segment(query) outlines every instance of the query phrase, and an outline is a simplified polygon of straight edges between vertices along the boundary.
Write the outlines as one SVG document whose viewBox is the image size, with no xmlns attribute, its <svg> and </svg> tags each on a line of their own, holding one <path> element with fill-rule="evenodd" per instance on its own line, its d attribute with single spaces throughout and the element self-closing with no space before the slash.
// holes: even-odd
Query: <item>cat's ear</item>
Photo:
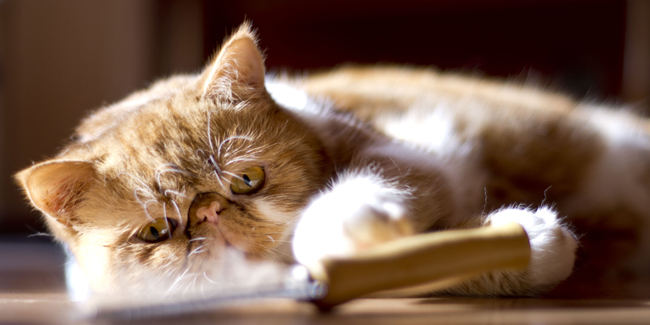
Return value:
<svg viewBox="0 0 650 325">
<path fill-rule="evenodd" d="M 55 218 L 58 222 L 67 227 L 71 226 L 70 219 L 73 215 L 73 211 L 81 200 L 82 194 L 86 188 L 90 185 L 90 181 L 95 177 L 95 171 L 92 163 L 84 161 L 50 161 L 33 166 L 20 172 L 16 175 L 16 179 L 24 189 L 33 205 L 50 217 Z"/>
<path fill-rule="evenodd" d="M 265 70 L 263 57 L 258 48 L 256 36 L 251 30 L 250 23 L 246 22 L 223 44 L 221 49 L 202 74 L 201 80 L 203 97 L 238 101 L 265 91 L 264 84 Z"/>
</svg>

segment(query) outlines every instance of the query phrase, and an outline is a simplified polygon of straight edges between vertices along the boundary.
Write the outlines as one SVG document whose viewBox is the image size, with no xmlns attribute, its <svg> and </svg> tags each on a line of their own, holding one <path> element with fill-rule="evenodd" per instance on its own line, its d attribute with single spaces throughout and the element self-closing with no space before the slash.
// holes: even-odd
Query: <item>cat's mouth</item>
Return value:
<svg viewBox="0 0 650 325">
<path fill-rule="evenodd" d="M 232 248 L 240 251 L 247 255 L 258 255 L 268 250 L 277 238 L 271 237 L 279 231 L 270 227 L 255 216 L 251 214 L 244 208 L 217 193 L 205 192 L 196 195 L 188 212 L 188 226 L 186 230 L 187 237 L 202 243 L 209 250 L 214 250 L 216 254 L 224 248 Z M 198 238 L 205 238 L 211 242 L 202 241 Z"/>
<path fill-rule="evenodd" d="M 217 224 L 217 228 L 220 235 L 223 240 L 223 246 L 228 247 L 234 247 L 234 245 L 228 239 L 224 234 L 223 230 Z"/>
<path fill-rule="evenodd" d="M 235 240 L 232 239 L 232 235 L 225 228 L 212 224 L 207 224 L 205 225 L 195 226 L 194 229 L 187 229 L 187 237 L 189 238 L 188 249 L 188 257 L 203 259 L 220 259 L 226 251 L 232 249 L 246 253 L 245 245 L 243 245 Z"/>
</svg>

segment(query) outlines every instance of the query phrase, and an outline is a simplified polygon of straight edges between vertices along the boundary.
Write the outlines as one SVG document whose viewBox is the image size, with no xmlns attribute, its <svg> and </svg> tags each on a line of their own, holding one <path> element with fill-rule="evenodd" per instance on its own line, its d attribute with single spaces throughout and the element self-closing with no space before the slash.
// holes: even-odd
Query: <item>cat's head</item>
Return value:
<svg viewBox="0 0 650 325">
<path fill-rule="evenodd" d="M 328 174 L 326 156 L 319 140 L 293 115 L 276 104 L 265 90 L 263 58 L 257 47 L 255 37 L 246 23 L 226 41 L 216 56 L 200 75 L 174 77 L 160 82 L 88 117 L 79 128 L 74 142 L 68 145 L 56 158 L 37 164 L 18 173 L 17 178 L 34 207 L 43 212 L 48 227 L 74 254 L 95 290 L 108 291 L 124 285 L 141 284 L 145 280 L 169 278 L 176 279 L 188 274 L 208 276 L 222 260 L 227 247 L 237 248 L 250 258 L 276 258 L 288 260 L 291 256 L 277 256 L 287 244 L 294 222 L 312 195 L 325 185 Z"/>
</svg>

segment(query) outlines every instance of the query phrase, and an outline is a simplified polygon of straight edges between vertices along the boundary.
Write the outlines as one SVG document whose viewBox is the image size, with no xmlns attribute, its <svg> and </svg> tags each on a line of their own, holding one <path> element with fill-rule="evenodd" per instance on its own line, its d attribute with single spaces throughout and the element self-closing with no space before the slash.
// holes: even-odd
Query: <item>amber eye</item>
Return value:
<svg viewBox="0 0 650 325">
<path fill-rule="evenodd" d="M 166 218 L 160 218 L 152 221 L 146 225 L 141 229 L 137 235 L 138 238 L 146 242 L 150 243 L 154 243 L 163 241 L 171 238 L 173 233 L 176 228 L 176 221 L 172 219 Z"/>
<path fill-rule="evenodd" d="M 265 180 L 265 175 L 263 167 L 252 167 L 245 170 L 242 174 L 235 176 L 231 179 L 231 186 L 230 186 L 232 193 L 237 194 L 250 194 L 254 192 L 259 190 L 263 185 Z"/>
</svg>

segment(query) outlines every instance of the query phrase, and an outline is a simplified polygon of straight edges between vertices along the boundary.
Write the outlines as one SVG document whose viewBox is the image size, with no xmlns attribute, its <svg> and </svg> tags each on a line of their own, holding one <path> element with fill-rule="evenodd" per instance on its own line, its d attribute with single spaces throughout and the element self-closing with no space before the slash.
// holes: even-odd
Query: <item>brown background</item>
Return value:
<svg viewBox="0 0 650 325">
<path fill-rule="evenodd" d="M 475 0 L 328 1 L 262 0 L 221 1 L 181 0 L 146 1 L 114 0 L 0 1 L 0 234 L 26 234 L 42 230 L 37 214 L 29 210 L 10 176 L 18 170 L 55 153 L 65 142 L 80 119 L 93 109 L 115 101 L 160 77 L 174 73 L 198 71 L 226 34 L 246 18 L 251 20 L 261 36 L 261 47 L 266 50 L 268 70 L 298 72 L 329 67 L 346 62 L 371 63 L 377 62 L 428 65 L 475 74 L 514 78 L 523 81 L 533 79 L 542 84 L 566 92 L 579 99 L 602 100 L 612 103 L 629 102 L 648 112 L 646 99 L 650 93 L 650 3 L 642 0 L 631 1 Z"/>
</svg>

